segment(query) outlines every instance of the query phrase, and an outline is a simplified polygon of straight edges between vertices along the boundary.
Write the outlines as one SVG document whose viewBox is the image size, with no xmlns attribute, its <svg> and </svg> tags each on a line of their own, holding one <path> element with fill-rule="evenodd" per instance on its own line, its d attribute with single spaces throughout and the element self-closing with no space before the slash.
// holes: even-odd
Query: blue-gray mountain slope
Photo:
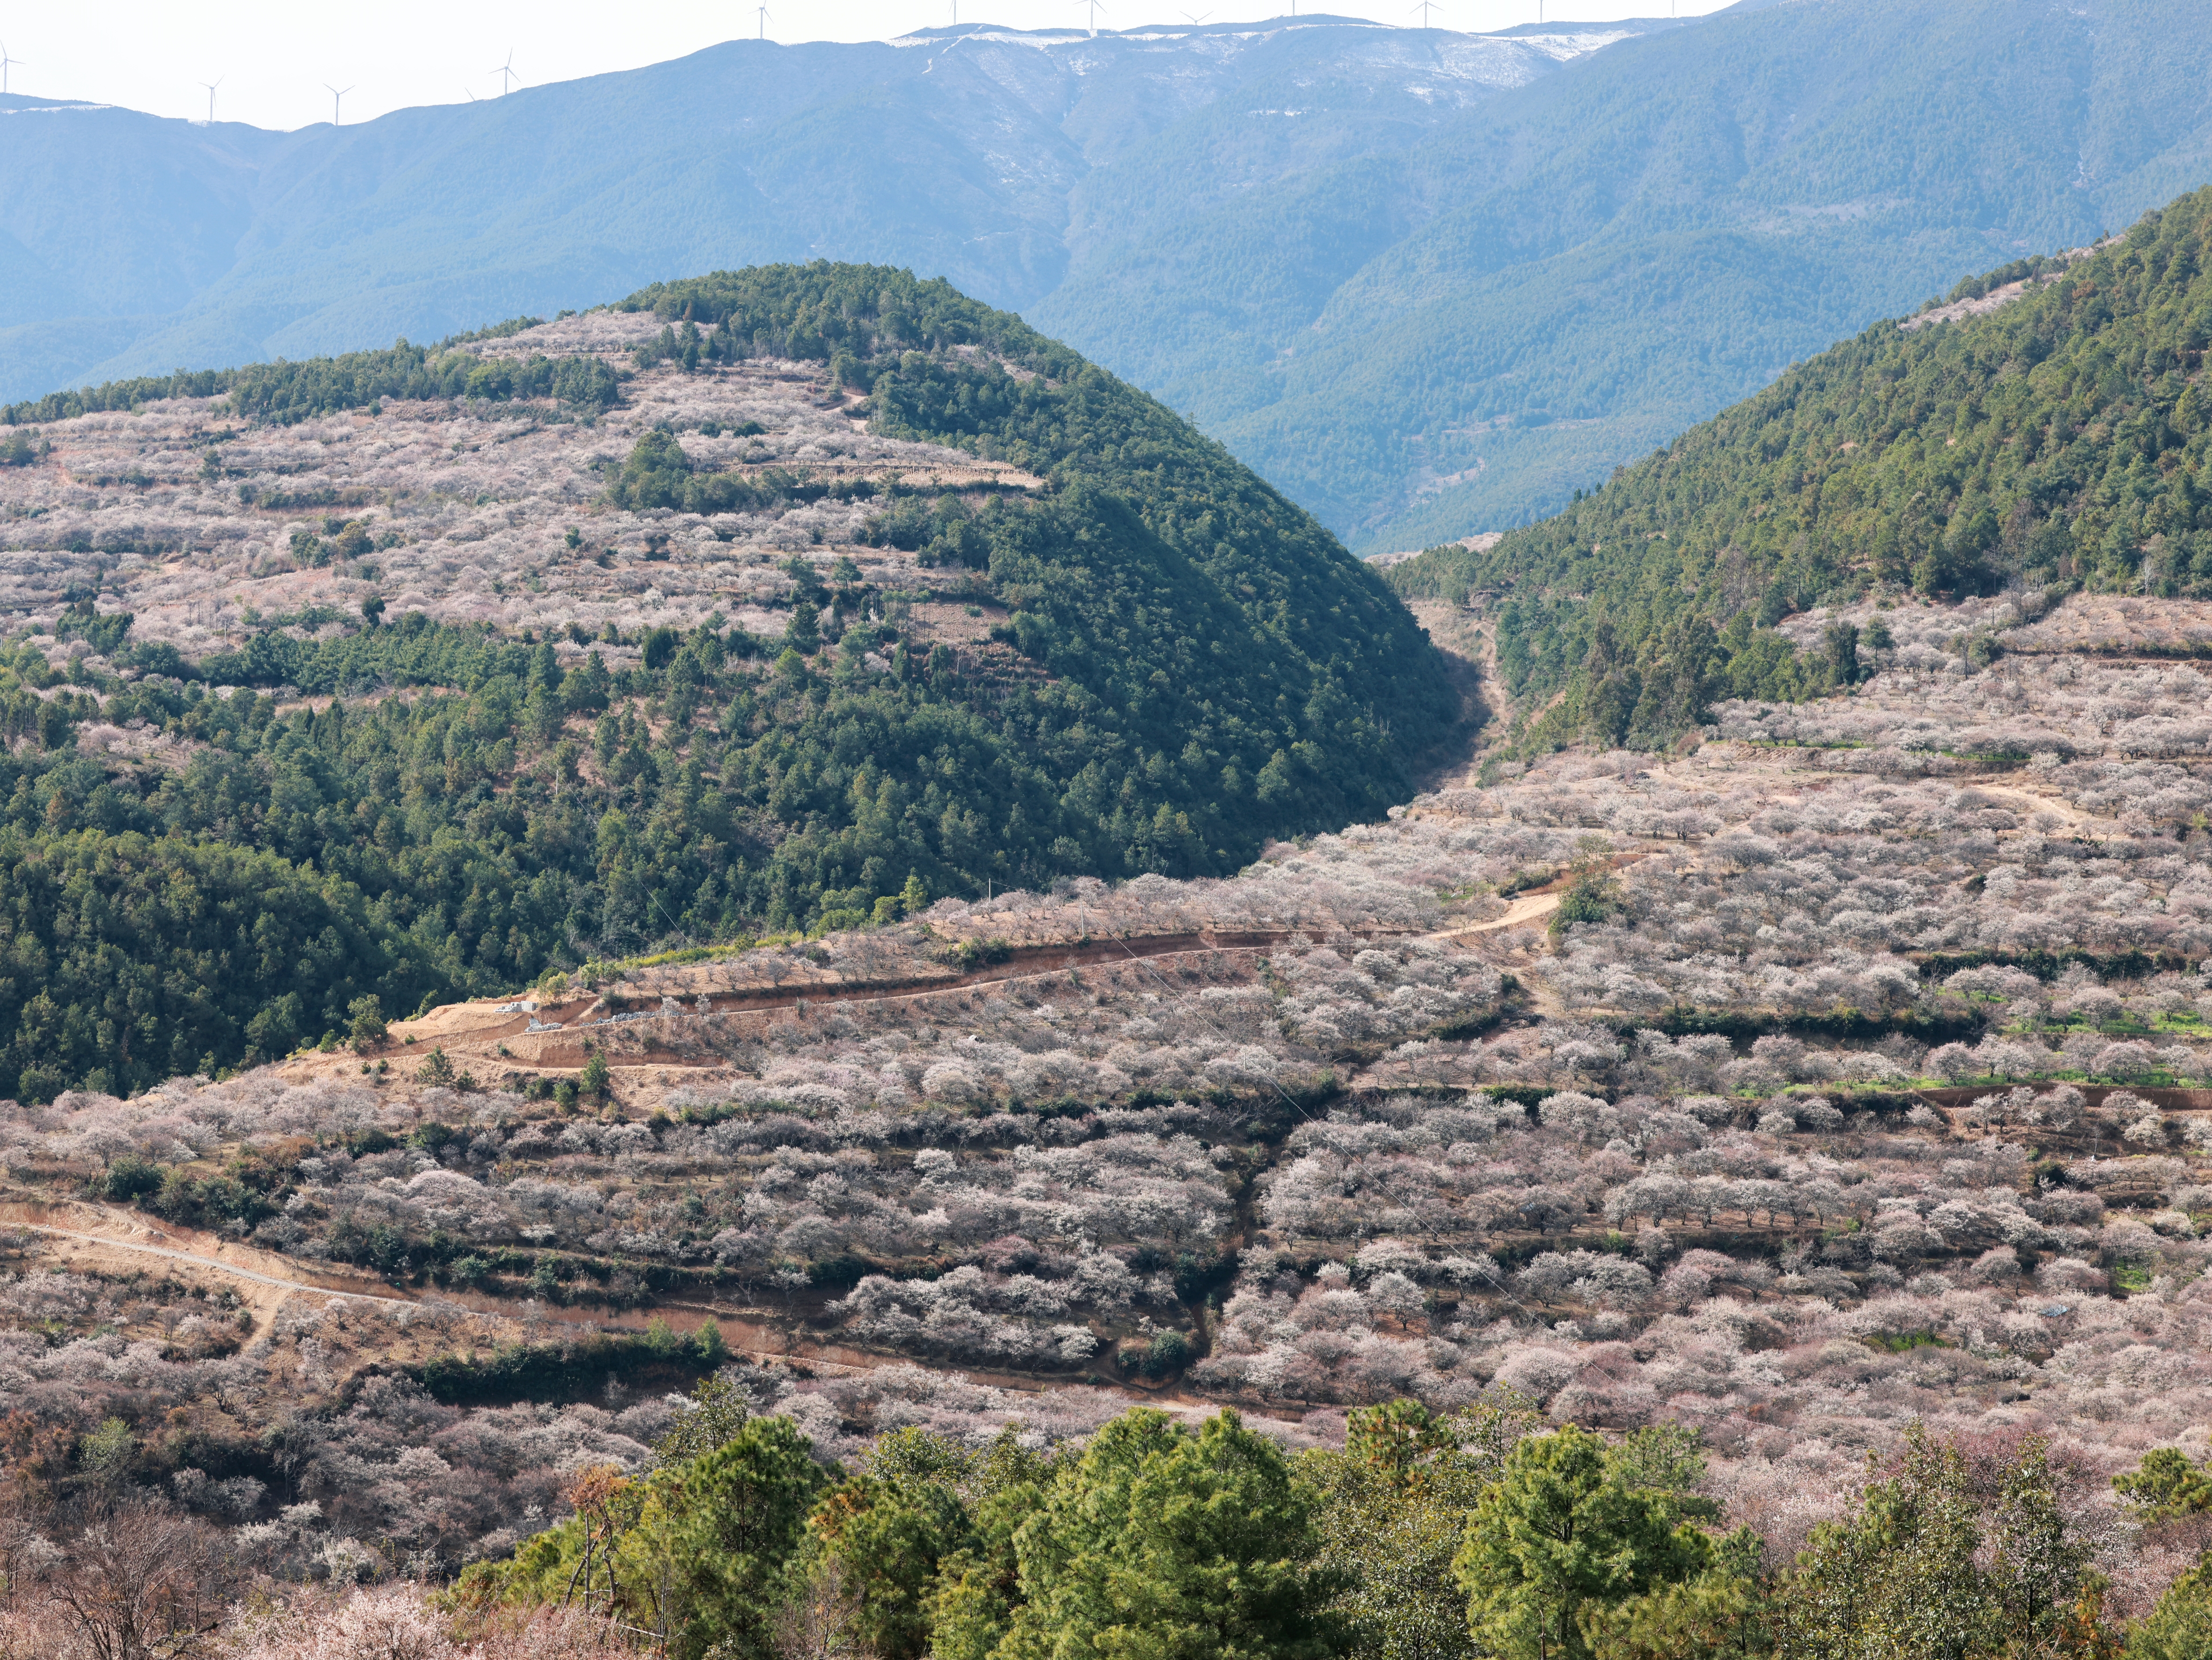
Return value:
<svg viewBox="0 0 2212 1660">
<path fill-rule="evenodd" d="M 816 257 L 884 259 L 945 277 L 994 304 L 1031 307 L 1060 283 L 1070 253 L 1070 196 L 1084 180 L 1134 158 L 1133 194 L 1168 210 L 1353 155 L 1409 145 L 1461 104 L 1553 70 L 1562 48 L 1395 30 L 1322 18 L 1286 27 L 1036 37 L 980 28 L 928 33 L 898 46 L 731 42 L 672 63 L 461 105 L 405 110 L 359 125 L 276 134 L 14 97 L 0 108 L 0 398 L 44 392 L 65 380 L 379 344 L 480 325 L 484 316 L 592 304 L 653 281 L 709 269 Z M 1213 171 L 1143 154 L 1146 141 L 1218 100 L 1237 104 L 1295 80 L 1313 104 L 1347 106 L 1316 145 L 1221 158 Z"/>
<path fill-rule="evenodd" d="M 1826 346 L 1979 270 L 2047 248 L 2082 243 L 2212 176 L 2212 6 L 2203 0 L 1796 0 L 1622 43 L 1464 112 L 1410 149 L 1302 174 L 1212 212 L 1164 224 L 1123 214 L 1124 234 L 1088 248 L 1035 318 L 1185 410 L 1359 547 L 1415 546 L 1531 519 Z"/>
</svg>

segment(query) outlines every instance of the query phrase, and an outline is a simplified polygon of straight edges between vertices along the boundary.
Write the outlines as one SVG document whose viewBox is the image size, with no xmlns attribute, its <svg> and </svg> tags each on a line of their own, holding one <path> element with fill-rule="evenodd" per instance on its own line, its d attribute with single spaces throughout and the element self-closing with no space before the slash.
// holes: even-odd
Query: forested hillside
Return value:
<svg viewBox="0 0 2212 1660">
<path fill-rule="evenodd" d="M 1802 652 L 1776 626 L 1815 604 L 1908 587 L 1922 594 L 1988 593 L 2013 584 L 2051 598 L 2075 589 L 2174 596 L 2212 593 L 2212 413 L 2201 381 L 2212 317 L 2212 189 L 2183 198 L 2087 257 L 2027 259 L 1960 284 L 1949 307 L 1877 327 L 1790 371 L 1770 390 L 1687 433 L 1561 513 L 1481 552 L 1445 546 L 1389 571 L 1400 592 L 1494 605 L 1498 665 L 1529 719 L 1520 741 L 1543 747 L 1578 739 L 1648 748 L 1672 740 L 1717 697 L 1801 698 L 1859 678 L 1861 647 L 1890 643 L 1877 617 L 1864 637 L 1844 623 Z"/>
<path fill-rule="evenodd" d="M 1313 521 L 1158 404 L 1005 315 L 895 271 L 823 265 L 732 273 L 645 292 L 610 313 L 450 346 L 102 388 L 9 411 L 0 448 L 18 630 L 0 664 L 0 861 L 8 873 L 0 1094 L 43 1098 L 78 1082 L 123 1091 L 347 1031 L 360 998 L 404 1014 L 428 999 L 507 988 L 597 955 L 890 918 L 936 897 L 1080 874 L 1227 873 L 1278 836 L 1376 815 L 1408 791 L 1407 765 L 1452 716 L 1437 656 L 1384 586 Z M 521 457 L 514 472 L 483 472 L 478 449 Z"/>
</svg>

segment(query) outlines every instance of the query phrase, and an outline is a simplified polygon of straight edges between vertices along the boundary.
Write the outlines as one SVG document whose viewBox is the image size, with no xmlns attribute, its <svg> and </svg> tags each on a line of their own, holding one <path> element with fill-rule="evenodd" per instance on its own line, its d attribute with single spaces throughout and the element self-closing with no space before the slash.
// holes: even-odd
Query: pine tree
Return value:
<svg viewBox="0 0 2212 1660">
<path fill-rule="evenodd" d="M 1984 1534 L 1966 1459 L 1957 1448 L 1932 1443 L 1922 1425 L 1908 1427 L 1902 1462 L 1895 1476 L 1870 1485 L 1860 1508 L 1844 1521 L 1820 1525 L 1801 1557 L 1781 1607 L 1784 1651 L 1808 1660 L 1872 1660 L 1895 1654 L 1926 1655 L 1932 1660 L 1958 1660 L 2003 1651 L 2003 1609 L 2000 1587 L 1978 1559 Z"/>
<path fill-rule="evenodd" d="M 1590 1660 L 1594 1651 L 1583 1630 L 1584 1614 L 1695 1577 L 1714 1565 L 1711 1537 L 1682 1519 L 1683 1507 L 1674 1493 L 1630 1485 L 1595 1435 L 1571 1425 L 1551 1435 L 1522 1441 L 1508 1456 L 1504 1474 L 1478 1500 L 1454 1568 L 1469 1598 L 1468 1621 L 1479 1648 L 1504 1660 Z"/>
<path fill-rule="evenodd" d="M 902 915 L 909 918 L 918 916 L 928 909 L 932 903 L 928 891 L 916 873 L 910 872 L 899 897 L 900 906 Z"/>
<path fill-rule="evenodd" d="M 683 1513 L 675 1530 L 678 1558 L 688 1580 L 690 1614 L 676 1652 L 690 1657 L 714 1651 L 739 1660 L 767 1660 L 775 1654 L 773 1620 L 804 1536 L 805 1520 L 825 1476 L 806 1439 L 786 1417 L 750 1417 L 726 1443 L 699 1458 L 683 1476 Z"/>
<path fill-rule="evenodd" d="M 1224 1411 L 1194 1437 L 1160 1414 L 1139 1408 L 1109 1424 L 1053 1489 L 1042 1511 L 1023 1525 L 1014 1541 L 1024 1600 L 999 1652 L 1005 1660 L 1037 1660 L 1052 1654 L 1140 1654 L 1163 1660 L 1324 1660 L 1336 1651 L 1339 1633 L 1324 1607 L 1342 1585 L 1339 1576 L 1313 1565 L 1322 1548 L 1307 1498 L 1294 1488 L 1285 1461 L 1273 1444 L 1246 1430 L 1235 1413 Z"/>
<path fill-rule="evenodd" d="M 854 1633 L 878 1660 L 918 1660 L 931 1649 L 933 1602 L 940 1562 L 974 1542 L 973 1525 L 957 1491 L 945 1480 L 912 1477 L 893 1481 L 863 1474 L 827 1495 L 811 1516 L 809 1528 L 858 1597 Z"/>
</svg>

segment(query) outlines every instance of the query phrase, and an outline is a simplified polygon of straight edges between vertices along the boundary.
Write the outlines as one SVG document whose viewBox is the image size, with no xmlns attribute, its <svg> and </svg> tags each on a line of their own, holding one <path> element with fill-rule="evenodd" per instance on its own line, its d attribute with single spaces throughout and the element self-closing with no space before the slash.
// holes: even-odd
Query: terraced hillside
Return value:
<svg viewBox="0 0 2212 1660">
<path fill-rule="evenodd" d="M 659 1393 L 737 1353 L 735 1380 L 836 1451 L 906 1423 L 975 1438 L 1017 1417 L 1047 1436 L 1080 1435 L 1131 1400 L 1241 1403 L 1296 1444 L 1331 1439 L 1346 1408 L 1407 1394 L 1443 1408 L 1519 1391 L 1561 1423 L 1694 1426 L 1712 1462 L 1706 1491 L 1784 1562 L 1913 1417 L 1941 1433 L 2050 1437 L 2118 1613 L 2142 1608 L 2189 1557 L 2185 1540 L 2137 1531 L 2098 1482 L 2158 1444 L 2203 1452 L 2203 1228 L 2212 1224 L 2212 799 L 2199 668 L 2167 643 L 2212 622 L 2196 601 L 2143 612 L 2075 599 L 2037 619 L 2010 599 L 1954 607 L 1907 601 L 1792 625 L 1886 624 L 1856 690 L 1802 704 L 1724 703 L 1713 728 L 1670 754 L 1564 753 L 1340 833 L 1278 844 L 1234 879 L 1094 883 L 933 903 L 904 922 L 687 960 L 590 966 L 220 1080 L 180 1079 L 129 1101 L 78 1092 L 1 1120 L 15 1221 L 7 1386 L 38 1420 L 74 1432 L 111 1413 L 191 1424 L 193 1504 L 250 1520 L 284 1494 L 319 1503 L 333 1532 L 449 1564 L 502 1548 L 565 1465 L 641 1460 L 672 1411 Z M 264 1450 L 282 1399 L 291 1452 L 281 1475 Z M 270 1531 L 255 1543 L 274 1562 L 319 1543 Z"/>
</svg>

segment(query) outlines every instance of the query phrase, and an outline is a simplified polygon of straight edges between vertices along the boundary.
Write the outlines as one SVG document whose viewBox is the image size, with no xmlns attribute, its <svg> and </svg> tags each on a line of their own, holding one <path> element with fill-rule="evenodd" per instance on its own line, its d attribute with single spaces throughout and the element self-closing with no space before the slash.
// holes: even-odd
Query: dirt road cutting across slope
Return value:
<svg viewBox="0 0 2212 1660">
<path fill-rule="evenodd" d="M 0 1201 L 0 1231 L 16 1230 L 53 1241 L 61 1265 L 106 1273 L 126 1273 L 146 1266 L 149 1259 L 221 1275 L 239 1284 L 258 1330 L 264 1330 L 278 1310 L 294 1295 L 410 1306 L 418 1299 L 401 1291 L 339 1272 L 319 1275 L 302 1271 L 277 1254 L 194 1230 L 172 1230 L 137 1213 L 78 1201 L 56 1204 L 17 1201 Z"/>
<path fill-rule="evenodd" d="M 1560 895 L 1555 892 L 1524 894 L 1510 903 L 1507 910 L 1499 917 L 1486 921 L 1436 933 L 1425 937 L 1441 941 L 1533 924 L 1559 909 Z"/>
<path fill-rule="evenodd" d="M 19 1223 L 13 1225 L 21 1230 L 110 1250 L 121 1250 L 214 1269 L 230 1276 L 264 1286 L 362 1301 L 408 1303 L 414 1299 L 397 1292 L 375 1293 L 344 1291 L 266 1275 L 228 1262 L 181 1250 L 113 1239 L 40 1224 Z"/>
<path fill-rule="evenodd" d="M 541 1070 L 580 1069 L 587 1059 L 586 1043 L 635 1024 L 705 1020 L 732 1016 L 775 1016 L 841 1005 L 915 1002 L 1089 968 L 1182 957 L 1250 958 L 1288 941 L 1297 930 L 1286 928 L 1203 929 L 1164 935 L 1097 935 L 1059 944 L 1014 947 L 1006 962 L 974 970 L 870 981 L 823 980 L 782 986 L 725 990 L 673 984 L 661 1008 L 643 1006 L 651 988 L 610 996 L 574 998 L 562 1005 L 538 1006 L 527 999 L 484 1000 L 442 1006 L 416 1019 L 391 1023 L 391 1035 L 402 1042 L 437 1043 L 457 1056 L 493 1054 Z M 1414 930 L 1368 923 L 1344 930 L 1363 939 L 1403 938 Z M 656 1056 L 618 1064 L 683 1065 L 681 1060 Z"/>
</svg>

